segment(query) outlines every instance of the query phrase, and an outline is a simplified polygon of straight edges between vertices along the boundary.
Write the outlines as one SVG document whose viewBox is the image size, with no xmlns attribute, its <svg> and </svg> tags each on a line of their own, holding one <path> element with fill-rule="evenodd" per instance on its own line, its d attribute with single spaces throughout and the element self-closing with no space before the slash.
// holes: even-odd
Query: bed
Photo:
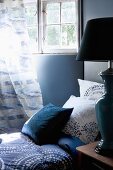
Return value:
<svg viewBox="0 0 113 170">
<path fill-rule="evenodd" d="M 40 146 L 35 144 L 31 139 L 23 134 L 18 132 L 19 133 L 5 134 L 0 135 L 1 140 L 2 138 L 2 142 L 0 145 L 0 169 L 3 170 L 27 170 L 37 170 L 35 169 L 42 170 L 53 170 L 51 169 L 58 170 L 69 170 L 73 169 L 72 166 L 72 157 L 66 152 L 57 145 L 53 144 L 49 144 Z"/>
<path fill-rule="evenodd" d="M 95 114 L 95 104 L 99 97 L 104 93 L 103 84 L 99 84 L 99 83 L 82 80 L 78 80 L 80 88 L 80 97 L 76 97 L 72 95 L 70 97 L 62 107 L 59 107 L 52 104 L 49 104 L 45 106 L 39 111 L 26 121 L 23 126 L 21 131 L 19 132 L 7 134 L 0 134 L 0 169 L 3 170 L 47 170 L 75 170 L 77 166 L 76 163 L 77 154 L 76 147 L 82 145 L 95 141 L 97 137 L 99 132 Z"/>
<path fill-rule="evenodd" d="M 26 121 L 23 127 L 21 132 L 11 133 L 8 134 L 6 133 L 0 135 L 0 169 L 3 170 L 36 170 L 69 170 L 73 170 L 73 167 L 74 168 L 72 155 L 66 149 L 62 147 L 60 147 L 60 142 L 62 138 L 60 135 L 59 139 L 57 135 L 58 135 L 63 126 L 67 121 L 73 109 L 71 108 L 67 108 L 67 109 L 55 106 L 52 104 L 47 104 L 49 105 L 45 106 L 39 111 Z"/>
</svg>

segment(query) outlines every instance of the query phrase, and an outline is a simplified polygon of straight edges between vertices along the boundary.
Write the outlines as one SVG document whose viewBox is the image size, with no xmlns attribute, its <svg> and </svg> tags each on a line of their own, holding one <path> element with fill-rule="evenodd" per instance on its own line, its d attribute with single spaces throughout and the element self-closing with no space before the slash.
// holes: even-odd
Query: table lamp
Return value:
<svg viewBox="0 0 113 170">
<path fill-rule="evenodd" d="M 105 91 L 104 95 L 98 100 L 95 107 L 97 120 L 98 125 L 101 136 L 101 140 L 98 143 L 95 149 L 96 152 L 103 155 L 108 155 L 113 154 L 113 70 L 112 66 L 113 54 L 113 17 L 107 17 L 105 18 L 98 18 L 90 20 L 87 22 L 85 30 L 82 39 L 79 51 L 76 59 L 82 61 L 108 61 L 108 69 L 104 71 L 100 72 L 100 75 L 104 81 Z"/>
</svg>

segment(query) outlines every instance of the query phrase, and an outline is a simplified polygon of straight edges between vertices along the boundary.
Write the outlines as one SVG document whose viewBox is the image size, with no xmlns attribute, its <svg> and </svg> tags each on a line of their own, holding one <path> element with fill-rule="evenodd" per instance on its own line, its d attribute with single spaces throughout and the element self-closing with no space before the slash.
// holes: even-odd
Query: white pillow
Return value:
<svg viewBox="0 0 113 170">
<path fill-rule="evenodd" d="M 104 94 L 104 84 L 99 83 L 86 80 L 84 80 L 78 79 L 80 93 L 80 97 L 87 97 L 88 99 L 97 100 Z"/>
<path fill-rule="evenodd" d="M 71 96 L 70 97 L 67 101 L 63 106 L 63 108 L 74 108 L 71 115 L 69 120 L 63 130 L 64 133 L 69 134 L 75 137 L 78 137 L 85 143 L 93 142 L 97 136 L 99 131 L 98 128 L 96 117 L 95 108 L 95 100 L 91 100 L 79 97 Z"/>
</svg>

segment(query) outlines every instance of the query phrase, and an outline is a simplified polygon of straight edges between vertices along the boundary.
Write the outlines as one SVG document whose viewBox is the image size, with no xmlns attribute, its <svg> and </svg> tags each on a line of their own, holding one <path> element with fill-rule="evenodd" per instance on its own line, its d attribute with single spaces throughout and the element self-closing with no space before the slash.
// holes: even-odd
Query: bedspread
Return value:
<svg viewBox="0 0 113 170">
<path fill-rule="evenodd" d="M 4 134 L 0 135 L 0 137 L 2 140 L 1 144 L 0 145 L 0 169 L 3 170 L 72 170 L 72 159 L 70 155 L 59 147 L 58 145 L 50 144 L 43 145 L 41 146 L 37 145 L 30 139 L 26 136 L 21 133 L 13 133 L 11 134 Z"/>
</svg>

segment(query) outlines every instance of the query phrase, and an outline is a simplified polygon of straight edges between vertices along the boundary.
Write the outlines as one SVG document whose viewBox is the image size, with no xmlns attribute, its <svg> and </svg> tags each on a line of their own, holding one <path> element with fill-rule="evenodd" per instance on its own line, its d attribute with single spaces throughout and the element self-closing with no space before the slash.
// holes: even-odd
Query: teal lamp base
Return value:
<svg viewBox="0 0 113 170">
<path fill-rule="evenodd" d="M 105 143 L 103 139 L 101 139 L 98 143 L 96 147 L 95 148 L 95 152 L 102 155 L 109 156 L 113 156 L 113 143 L 109 143 L 108 141 L 108 144 L 106 140 Z"/>
<path fill-rule="evenodd" d="M 95 149 L 95 152 L 103 155 L 113 155 L 113 70 L 112 68 L 108 68 L 108 69 L 100 74 L 100 75 L 104 81 L 105 87 L 105 93 L 97 102 L 95 107 L 96 111 L 96 115 L 99 129 L 101 136 L 102 139 L 100 141 L 97 145 Z"/>
</svg>

